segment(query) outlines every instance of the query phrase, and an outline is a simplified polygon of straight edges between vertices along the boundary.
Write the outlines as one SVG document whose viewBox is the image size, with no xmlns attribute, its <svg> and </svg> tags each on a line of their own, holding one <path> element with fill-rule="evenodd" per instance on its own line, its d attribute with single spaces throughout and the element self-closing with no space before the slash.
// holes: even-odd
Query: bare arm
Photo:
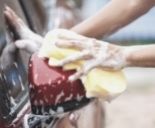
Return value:
<svg viewBox="0 0 155 128">
<path fill-rule="evenodd" d="M 155 2 L 155 0 L 112 0 L 112 1 L 108 3 L 105 7 L 98 12 L 98 13 L 91 17 L 81 23 L 70 29 L 80 34 L 90 37 L 94 37 L 105 36 L 110 34 L 116 31 L 126 25 L 133 21 L 147 12 L 154 6 Z"/>
<path fill-rule="evenodd" d="M 131 66 L 140 67 L 155 67 L 155 44 L 151 44 L 153 45 L 135 46 L 129 46 L 127 47 L 125 52 L 126 56 L 127 66 L 133 67 Z"/>
</svg>

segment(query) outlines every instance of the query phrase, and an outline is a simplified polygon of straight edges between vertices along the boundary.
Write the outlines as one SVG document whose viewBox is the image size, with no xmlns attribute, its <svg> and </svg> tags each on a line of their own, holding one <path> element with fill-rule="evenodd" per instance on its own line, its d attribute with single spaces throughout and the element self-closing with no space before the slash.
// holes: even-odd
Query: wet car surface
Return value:
<svg viewBox="0 0 155 128">
<path fill-rule="evenodd" d="M 2 55 L 3 50 L 10 44 L 14 42 L 15 40 L 19 38 L 11 29 L 5 20 L 3 13 L 4 9 L 4 6 L 8 5 L 9 6 L 19 15 L 30 28 L 39 33 L 40 33 L 44 30 L 41 31 L 41 24 L 39 27 L 39 21 L 42 22 L 38 19 L 37 19 L 37 15 L 33 15 L 33 18 L 36 18 L 38 21 L 38 25 L 37 22 L 34 26 L 34 19 L 32 19 L 29 15 L 27 10 L 31 8 L 31 13 L 35 14 L 35 10 L 32 8 L 33 6 L 32 2 L 28 0 L 26 5 L 23 0 L 16 0 L 12 1 L 8 0 L 1 0 L 0 3 L 0 51 L 1 55 L 0 72 L 0 104 L 1 102 L 0 109 L 0 127 L 3 128 L 18 128 L 22 127 L 24 115 L 30 113 L 31 109 L 30 108 L 29 98 L 28 87 L 27 66 L 30 55 L 22 51 L 18 50 L 11 56 L 13 60 L 13 64 L 12 62 L 7 68 L 4 68 L 7 64 L 2 61 L 6 56 Z M 27 6 L 29 5 L 29 8 L 25 7 Z"/>
</svg>

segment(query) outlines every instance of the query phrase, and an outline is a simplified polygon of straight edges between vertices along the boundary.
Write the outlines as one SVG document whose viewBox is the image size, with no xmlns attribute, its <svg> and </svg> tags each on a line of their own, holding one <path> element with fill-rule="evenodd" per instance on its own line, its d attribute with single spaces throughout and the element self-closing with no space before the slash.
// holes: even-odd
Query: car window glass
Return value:
<svg viewBox="0 0 155 128">
<path fill-rule="evenodd" d="M 4 106 L 3 109 L 6 109 L 8 106 L 9 111 L 15 110 L 18 107 L 28 99 L 28 91 L 27 87 L 28 83 L 27 76 L 27 65 L 29 57 L 29 56 L 22 51 L 17 51 L 15 54 L 15 56 L 14 61 L 9 68 L 4 71 L 1 67 L 0 74 L 0 84 L 1 88 L 0 92 L 5 92 L 3 96 L 0 98 L 4 97 L 9 99 L 9 101 L 7 100 L 5 100 L 2 106 Z M 6 0 L 4 1 L 0 1 L 0 52 L 1 54 L 5 47 L 11 43 L 13 43 L 12 37 L 10 36 L 9 32 L 11 32 L 7 29 L 7 25 L 5 23 L 3 13 L 3 9 L 6 4 L 16 11 L 16 12 L 25 22 L 24 14 L 23 14 L 19 4 L 18 1 L 14 0 L 15 1 Z M 3 111 L 2 109 L 1 111 Z M 11 103 L 8 103 L 9 102 Z"/>
</svg>

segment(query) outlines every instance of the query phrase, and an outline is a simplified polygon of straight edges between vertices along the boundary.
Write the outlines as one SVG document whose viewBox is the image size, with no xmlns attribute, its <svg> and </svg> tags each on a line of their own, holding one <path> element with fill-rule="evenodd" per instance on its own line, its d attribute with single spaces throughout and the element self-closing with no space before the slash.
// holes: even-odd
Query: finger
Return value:
<svg viewBox="0 0 155 128">
<path fill-rule="evenodd" d="M 5 5 L 4 11 L 9 12 L 9 14 L 13 16 L 14 18 L 18 18 L 18 17 L 15 13 L 9 6 Z"/>
<path fill-rule="evenodd" d="M 10 25 L 16 29 L 19 29 L 20 26 L 25 26 L 25 24 L 16 14 L 10 7 L 6 6 L 5 5 L 4 14 L 6 20 Z"/>
<path fill-rule="evenodd" d="M 19 40 L 15 42 L 16 47 L 20 49 L 24 50 L 29 53 L 31 54 L 39 50 L 40 46 L 36 44 L 37 43 L 31 40 Z"/>
<path fill-rule="evenodd" d="M 56 66 L 62 66 L 67 64 L 70 63 L 81 60 L 90 59 L 91 57 L 90 52 L 89 51 L 85 51 L 80 53 L 74 54 L 72 55 L 60 61 L 61 62 L 51 64 L 51 65 Z"/>
<path fill-rule="evenodd" d="M 90 72 L 90 71 L 98 66 L 98 62 L 95 61 L 95 62 L 89 64 L 85 64 L 82 69 L 78 71 L 73 75 L 69 77 L 69 81 L 74 81 L 80 78 L 81 76 L 89 74 L 87 73 Z"/>
<path fill-rule="evenodd" d="M 41 41 L 42 43 L 42 37 L 36 34 L 28 28 L 26 24 L 24 22 L 11 8 L 7 6 L 5 6 L 4 14 L 6 21 L 8 24 L 11 30 L 13 31 L 18 35 L 19 35 L 20 38 L 25 39 L 31 39 L 36 41 L 40 43 Z"/>
<path fill-rule="evenodd" d="M 72 82 L 78 79 L 82 76 L 83 76 L 84 73 L 83 70 L 80 70 L 78 71 L 74 74 L 69 77 L 68 79 L 71 83 Z"/>
<path fill-rule="evenodd" d="M 87 48 L 89 44 L 88 45 L 87 40 L 59 40 L 55 43 L 56 45 L 57 46 L 63 48 L 69 48 L 81 50 Z"/>
</svg>

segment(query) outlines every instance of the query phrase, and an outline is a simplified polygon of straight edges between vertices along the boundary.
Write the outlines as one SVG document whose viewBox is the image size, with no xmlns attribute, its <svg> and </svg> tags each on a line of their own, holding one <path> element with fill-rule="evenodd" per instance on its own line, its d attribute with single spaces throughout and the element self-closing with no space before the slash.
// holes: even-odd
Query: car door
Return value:
<svg viewBox="0 0 155 128">
<path fill-rule="evenodd" d="M 30 112 L 29 98 L 28 89 L 27 70 L 27 66 L 29 59 L 30 55 L 26 53 L 23 51 L 18 50 L 12 57 L 13 61 L 8 68 L 4 70 L 3 67 L 5 64 L 2 60 L 0 63 L 0 105 L 0 127 L 3 128 L 7 127 L 16 128 L 22 127 L 22 121 L 25 114 Z M 5 5 L 7 5 L 11 7 L 25 22 L 29 27 L 35 31 L 37 31 L 40 33 L 42 33 L 41 21 L 37 17 L 35 12 L 35 8 L 33 8 L 33 4 L 31 0 L 27 0 L 25 5 L 25 1 L 19 0 L 1 0 L 0 3 L 0 51 L 1 57 L 2 59 L 2 53 L 3 51 L 9 44 L 14 42 L 18 37 L 9 27 L 6 22 L 4 18 L 3 11 Z M 39 23 L 35 24 L 34 19 L 32 19 L 35 18 L 38 22 Z M 28 13 L 33 13 L 33 17 L 28 14 Z M 6 57 L 4 56 L 3 56 L 4 59 Z"/>
</svg>

